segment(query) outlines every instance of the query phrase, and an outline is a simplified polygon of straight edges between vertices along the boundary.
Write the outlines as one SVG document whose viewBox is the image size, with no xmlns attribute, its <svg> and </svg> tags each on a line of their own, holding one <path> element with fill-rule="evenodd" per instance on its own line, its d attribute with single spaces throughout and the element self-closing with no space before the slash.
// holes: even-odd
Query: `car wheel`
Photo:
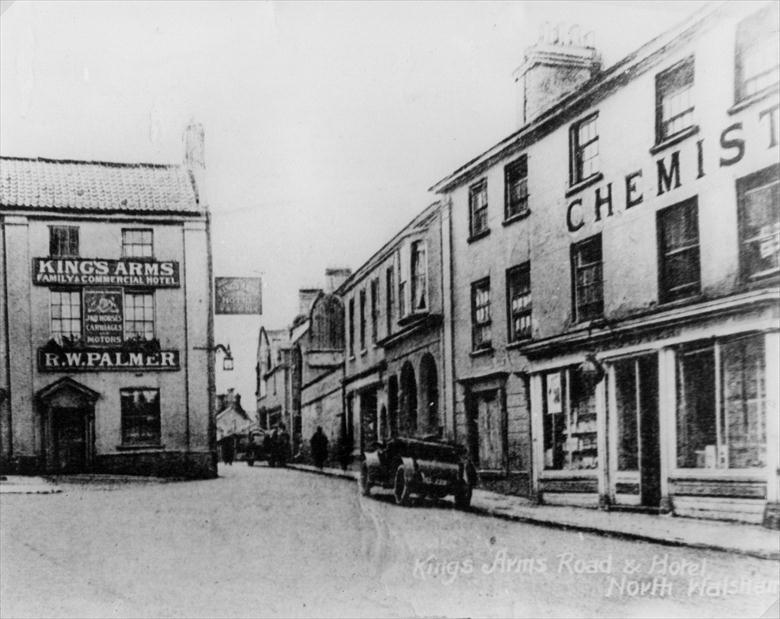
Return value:
<svg viewBox="0 0 780 619">
<path fill-rule="evenodd" d="M 411 490 L 410 489 L 406 479 L 405 470 L 403 465 L 399 465 L 395 474 L 393 491 L 396 504 L 403 506 L 409 505 L 410 501 Z"/>
<path fill-rule="evenodd" d="M 472 487 L 466 482 L 461 482 L 454 495 L 456 508 L 464 510 L 468 509 L 472 498 Z"/>
<path fill-rule="evenodd" d="M 359 481 L 361 493 L 362 495 L 367 497 L 370 496 L 371 485 L 370 481 L 368 467 L 364 461 L 361 465 L 360 472 Z"/>
</svg>

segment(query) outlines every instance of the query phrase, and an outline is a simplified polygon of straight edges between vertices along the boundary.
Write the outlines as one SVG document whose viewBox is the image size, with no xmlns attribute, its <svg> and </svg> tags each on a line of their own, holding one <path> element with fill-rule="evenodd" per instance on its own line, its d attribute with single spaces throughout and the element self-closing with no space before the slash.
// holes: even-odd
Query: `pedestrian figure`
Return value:
<svg viewBox="0 0 780 619">
<path fill-rule="evenodd" d="M 263 453 L 265 458 L 268 462 L 268 466 L 273 466 L 273 441 L 270 432 L 266 432 L 263 441 Z"/>
<path fill-rule="evenodd" d="M 322 469 L 328 454 L 328 438 L 324 433 L 321 426 L 318 426 L 310 441 L 312 455 L 315 466 Z"/>
<path fill-rule="evenodd" d="M 352 459 L 352 443 L 347 436 L 343 435 L 339 438 L 338 453 L 339 461 L 343 471 L 346 471 Z"/>
<path fill-rule="evenodd" d="M 231 436 L 226 438 L 223 444 L 223 457 L 224 463 L 228 465 L 232 465 L 234 458 L 234 446 L 233 437 Z"/>
<path fill-rule="evenodd" d="M 279 426 L 277 445 L 277 459 L 280 466 L 285 466 L 289 457 L 290 449 L 290 436 L 286 429 L 285 424 L 281 423 Z"/>
<path fill-rule="evenodd" d="M 269 466 L 274 467 L 278 465 L 279 453 L 279 426 L 275 426 L 270 435 Z"/>
</svg>

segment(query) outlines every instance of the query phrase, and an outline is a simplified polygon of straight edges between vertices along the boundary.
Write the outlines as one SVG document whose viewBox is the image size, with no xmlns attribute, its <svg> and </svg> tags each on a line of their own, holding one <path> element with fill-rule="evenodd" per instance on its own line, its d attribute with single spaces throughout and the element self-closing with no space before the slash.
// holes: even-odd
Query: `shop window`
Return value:
<svg viewBox="0 0 780 619">
<path fill-rule="evenodd" d="M 153 255 L 153 231 L 150 229 L 122 229 L 122 253 L 123 257 L 144 258 L 151 258 Z"/>
<path fill-rule="evenodd" d="M 121 413 L 122 443 L 126 445 L 155 445 L 160 443 L 160 412 L 159 389 L 120 389 Z"/>
<path fill-rule="evenodd" d="M 657 212 L 657 228 L 659 252 L 659 296 L 662 303 L 682 299 L 700 293 L 700 265 L 697 199 L 695 197 Z"/>
<path fill-rule="evenodd" d="M 371 280 L 370 289 L 370 302 L 371 324 L 371 341 L 375 344 L 378 338 L 379 306 L 379 278 L 375 278 Z"/>
<path fill-rule="evenodd" d="M 386 278 L 386 333 L 389 337 L 392 331 L 394 311 L 394 304 L 395 274 L 393 266 L 388 266 L 385 274 Z"/>
<path fill-rule="evenodd" d="M 777 2 L 742 21 L 738 26 L 736 40 L 735 61 L 736 97 L 738 101 L 777 85 L 780 74 L 780 34 L 777 27 L 780 22 Z"/>
<path fill-rule="evenodd" d="M 470 227 L 470 237 L 475 238 L 488 232 L 488 214 L 487 181 L 483 179 L 469 188 Z"/>
<path fill-rule="evenodd" d="M 705 469 L 760 469 L 766 465 L 766 399 L 764 350 L 763 335 L 731 339 L 679 350 L 677 358 L 677 467 L 682 468 Z"/>
<path fill-rule="evenodd" d="M 656 136 L 657 142 L 661 142 L 693 126 L 694 112 L 693 94 L 694 78 L 694 57 L 691 56 L 656 76 Z"/>
<path fill-rule="evenodd" d="M 415 241 L 411 245 L 412 305 L 413 311 L 421 311 L 426 309 L 427 303 L 427 273 L 426 246 L 424 241 Z"/>
<path fill-rule="evenodd" d="M 349 355 L 354 356 L 355 325 L 355 310 L 354 297 L 349 299 L 348 311 L 349 343 Z"/>
<path fill-rule="evenodd" d="M 595 396 L 595 388 L 582 378 L 578 370 L 573 368 L 548 374 L 544 382 L 544 412 L 543 427 L 544 449 L 544 468 L 550 470 L 586 470 L 598 468 L 597 429 L 597 416 Z"/>
<path fill-rule="evenodd" d="M 780 165 L 776 164 L 736 181 L 738 200 L 741 268 L 743 279 L 748 280 L 780 274 Z"/>
<path fill-rule="evenodd" d="M 51 335 L 56 341 L 64 338 L 75 341 L 80 339 L 82 334 L 81 307 L 81 291 L 72 291 L 50 290 Z"/>
<path fill-rule="evenodd" d="M 529 211 L 528 205 L 527 168 L 527 156 L 525 154 L 515 161 L 504 167 L 505 185 L 505 219 L 508 220 L 512 218 L 527 214 Z"/>
<path fill-rule="evenodd" d="M 598 234 L 573 245 L 571 251 L 573 290 L 576 323 L 601 317 L 603 313 L 603 305 L 602 252 L 601 235 Z"/>
<path fill-rule="evenodd" d="M 137 339 L 150 340 L 154 338 L 154 295 L 151 293 L 141 293 L 125 292 L 125 339 Z"/>
<path fill-rule="evenodd" d="M 50 240 L 50 246 L 49 253 L 51 257 L 77 257 L 79 254 L 79 228 L 75 226 L 49 226 Z"/>
<path fill-rule="evenodd" d="M 580 121 L 572 126 L 570 132 L 570 166 L 571 170 L 570 179 L 572 185 L 585 181 L 599 172 L 599 138 L 597 124 L 598 114 L 596 113 Z"/>
<path fill-rule="evenodd" d="M 509 332 L 509 342 L 514 342 L 529 338 L 532 334 L 531 316 L 532 312 L 530 277 L 530 266 L 528 263 L 507 270 L 507 305 Z"/>
<path fill-rule="evenodd" d="M 360 319 L 359 328 L 359 338 L 361 351 L 366 349 L 366 291 L 364 289 L 359 291 L 359 321 Z"/>
<path fill-rule="evenodd" d="M 488 277 L 472 284 L 471 296 L 472 310 L 472 346 L 475 351 L 490 348 L 492 344 L 491 331 L 490 294 L 490 281 Z"/>
</svg>

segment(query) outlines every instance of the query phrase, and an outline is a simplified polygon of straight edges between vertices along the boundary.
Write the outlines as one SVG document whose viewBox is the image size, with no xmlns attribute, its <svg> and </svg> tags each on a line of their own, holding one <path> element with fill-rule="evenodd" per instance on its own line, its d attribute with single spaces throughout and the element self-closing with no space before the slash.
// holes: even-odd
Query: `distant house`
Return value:
<svg viewBox="0 0 780 619">
<path fill-rule="evenodd" d="M 231 441 L 233 445 L 232 453 L 236 453 L 239 443 L 245 444 L 250 431 L 258 427 L 257 420 L 241 406 L 241 396 L 235 393 L 233 389 L 229 389 L 227 393 L 217 398 L 219 404 L 216 419 L 218 452 L 221 460 L 223 446 L 227 441 Z"/>
<path fill-rule="evenodd" d="M 208 477 L 216 475 L 216 452 L 213 407 L 214 366 L 211 348 L 213 328 L 208 207 L 203 201 L 203 129 L 197 125 L 187 127 L 185 166 L 0 157 L 0 325 L 4 325 L 0 345 L 0 436 L 0 469 L 24 472 L 111 472 Z"/>
<path fill-rule="evenodd" d="M 258 341 L 256 374 L 257 372 L 257 402 L 258 420 L 261 427 L 265 429 L 271 429 L 281 422 L 290 424 L 291 399 L 290 392 L 289 363 L 290 347 L 288 329 L 269 330 L 261 326 Z"/>
</svg>

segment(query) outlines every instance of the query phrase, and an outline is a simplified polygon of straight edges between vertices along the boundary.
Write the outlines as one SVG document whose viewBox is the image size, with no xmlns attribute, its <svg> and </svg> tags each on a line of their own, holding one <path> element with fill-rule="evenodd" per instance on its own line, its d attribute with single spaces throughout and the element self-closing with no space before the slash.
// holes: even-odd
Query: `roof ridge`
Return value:
<svg viewBox="0 0 780 619">
<path fill-rule="evenodd" d="M 172 169 L 186 167 L 182 164 L 165 164 L 142 162 L 131 163 L 127 162 L 115 162 L 95 160 L 62 159 L 58 158 L 42 157 L 30 157 L 0 156 L 0 160 L 21 161 L 68 164 L 91 165 L 96 165 L 108 167 L 127 168 L 139 168 L 137 167 L 160 169 Z"/>
</svg>

